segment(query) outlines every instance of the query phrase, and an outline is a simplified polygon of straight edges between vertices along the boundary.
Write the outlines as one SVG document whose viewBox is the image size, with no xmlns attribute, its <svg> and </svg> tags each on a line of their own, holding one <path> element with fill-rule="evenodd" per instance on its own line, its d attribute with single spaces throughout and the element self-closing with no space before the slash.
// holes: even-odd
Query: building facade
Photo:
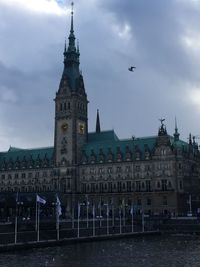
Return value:
<svg viewBox="0 0 200 267">
<path fill-rule="evenodd" d="M 180 140 L 177 125 L 175 125 L 175 132 L 172 136 L 168 134 L 162 119 L 157 136 L 134 138 L 123 140 L 119 139 L 114 131 L 101 131 L 99 114 L 97 110 L 96 132 L 88 133 L 88 101 L 83 78 L 79 66 L 79 47 L 75 44 L 75 40 L 72 11 L 68 48 L 65 43 L 64 54 L 64 68 L 58 90 L 55 99 L 55 131 L 54 146 L 45 148 L 25 149 L 10 147 L 8 151 L 0 153 L 0 193 L 37 193 L 44 194 L 50 192 L 54 193 L 58 192 L 62 197 L 62 203 L 68 215 L 72 214 L 73 207 L 76 207 L 78 202 L 83 202 L 103 206 L 108 205 L 110 209 L 121 207 L 129 212 L 131 206 L 137 214 L 143 211 L 150 214 L 184 214 L 191 210 L 195 213 L 200 205 L 200 154 L 195 139 L 190 135 L 188 143 Z"/>
</svg>

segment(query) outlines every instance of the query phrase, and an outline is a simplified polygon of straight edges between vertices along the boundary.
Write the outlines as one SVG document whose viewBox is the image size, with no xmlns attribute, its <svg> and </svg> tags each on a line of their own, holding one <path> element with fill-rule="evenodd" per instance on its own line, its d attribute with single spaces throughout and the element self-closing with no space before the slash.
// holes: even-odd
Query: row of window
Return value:
<svg viewBox="0 0 200 267">
<path fill-rule="evenodd" d="M 134 182 L 130 181 L 122 182 L 121 181 L 113 183 L 112 182 L 104 183 L 91 183 L 85 184 L 87 183 L 82 183 L 82 187 L 81 189 L 83 193 L 89 192 L 93 193 L 98 192 L 118 192 L 127 191 L 129 192 L 134 191 L 138 192 L 142 191 L 151 192 L 152 190 L 152 183 L 149 179 L 145 181 L 138 181 Z M 165 179 L 162 180 L 157 182 L 156 185 L 156 190 L 163 191 L 173 190 L 172 182 Z M 183 188 L 182 181 L 180 181 L 179 184 L 179 188 L 181 189 Z"/>
<path fill-rule="evenodd" d="M 39 168 L 44 168 L 53 167 L 53 160 L 43 159 L 45 160 L 38 159 L 34 161 L 35 160 L 29 160 L 24 159 L 23 161 L 17 161 L 13 162 L 12 160 L 8 161 L 5 161 L 1 164 L 0 169 L 1 171 L 12 170 L 30 169 Z"/>
<path fill-rule="evenodd" d="M 39 178 L 44 177 L 42 178 L 47 177 L 53 177 L 54 175 L 53 171 L 47 172 L 48 171 L 43 171 L 41 172 L 32 172 L 24 173 L 26 172 L 11 174 L 12 173 L 8 174 L 1 174 L 1 180 L 4 180 L 9 179 L 7 180 L 17 179 L 22 178 L 20 179 L 33 178 Z"/>
<path fill-rule="evenodd" d="M 112 166 L 105 168 L 104 167 L 94 168 L 94 167 L 89 169 L 89 173 L 92 174 L 102 174 L 106 173 L 110 174 L 115 173 L 122 173 L 123 171 L 127 173 L 134 171 L 150 171 L 154 169 L 154 166 L 152 165 L 136 165 L 134 166 L 127 166 L 121 167 L 123 166 L 110 167 Z M 170 168 L 170 164 L 164 163 L 160 164 L 158 164 L 156 165 L 158 170 L 169 170 Z M 82 175 L 86 174 L 87 172 L 87 170 L 86 169 L 82 169 Z"/>
</svg>

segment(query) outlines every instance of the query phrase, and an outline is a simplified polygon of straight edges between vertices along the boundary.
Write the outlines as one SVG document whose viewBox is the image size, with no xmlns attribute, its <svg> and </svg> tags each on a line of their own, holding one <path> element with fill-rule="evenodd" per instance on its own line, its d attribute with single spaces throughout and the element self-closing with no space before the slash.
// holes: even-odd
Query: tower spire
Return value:
<svg viewBox="0 0 200 267">
<path fill-rule="evenodd" d="M 178 141 L 179 139 L 180 133 L 179 135 L 177 124 L 177 120 L 175 116 L 175 130 L 174 137 L 174 141 Z"/>
<path fill-rule="evenodd" d="M 75 42 L 74 27 L 73 17 L 74 13 L 74 4 L 72 1 L 71 6 L 71 24 L 69 38 L 68 37 L 69 41 L 69 44 L 68 51 L 72 51 L 76 52 Z"/>
<path fill-rule="evenodd" d="M 97 108 L 97 112 L 96 125 L 96 133 L 100 133 L 101 131 L 100 124 L 99 111 Z"/>
</svg>

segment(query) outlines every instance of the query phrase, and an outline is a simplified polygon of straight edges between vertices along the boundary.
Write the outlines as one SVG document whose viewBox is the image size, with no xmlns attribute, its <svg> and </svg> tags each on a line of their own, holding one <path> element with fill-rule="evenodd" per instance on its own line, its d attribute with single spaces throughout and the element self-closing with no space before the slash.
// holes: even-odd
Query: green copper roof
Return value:
<svg viewBox="0 0 200 267">
<path fill-rule="evenodd" d="M 113 130 L 111 131 L 103 131 L 99 133 L 90 133 L 88 137 L 88 143 L 84 146 L 83 150 L 86 156 L 90 157 L 91 153 L 95 154 L 97 158 L 97 162 L 101 151 L 104 155 L 107 155 L 109 151 L 113 154 L 115 160 L 117 152 L 120 151 L 121 153 L 124 158 L 126 151 L 127 153 L 127 149 L 129 149 L 131 153 L 135 154 L 136 150 L 140 152 L 141 158 L 142 159 L 144 159 L 145 151 L 149 151 L 151 153 L 154 149 L 156 145 L 158 137 L 159 136 L 145 137 L 137 138 L 121 140 L 119 139 Z M 170 136 L 169 135 L 170 144 L 174 146 L 174 147 L 177 146 L 186 151 L 188 150 L 188 144 L 185 142 L 180 140 L 176 141 L 174 141 L 174 137 Z"/>
<path fill-rule="evenodd" d="M 30 149 L 23 149 L 12 147 L 11 146 L 7 152 L 1 152 L 0 155 L 0 165 L 4 162 L 12 161 L 13 163 L 17 161 L 21 161 L 25 160 L 27 161 L 31 160 L 35 161 L 39 159 L 41 160 L 48 159 L 46 160 L 51 160 L 53 157 L 53 153 L 54 149 L 53 147 L 49 147 Z"/>
<path fill-rule="evenodd" d="M 120 151 L 124 156 L 128 148 L 131 152 L 134 152 L 137 148 L 144 156 L 144 152 L 148 147 L 149 151 L 153 149 L 156 143 L 157 136 L 155 137 L 140 138 L 132 139 L 119 140 L 119 139 L 113 130 L 111 131 L 103 131 L 99 133 L 90 133 L 89 135 L 88 142 L 84 147 L 83 149 L 85 153 L 88 157 L 90 156 L 92 151 L 96 154 L 97 158 L 98 157 L 100 150 L 103 154 L 107 155 L 109 151 L 111 151 L 115 158 L 117 151 L 121 150 Z"/>
<path fill-rule="evenodd" d="M 114 131 L 115 130 L 109 130 L 107 131 L 97 132 L 89 133 L 88 136 L 88 141 L 89 143 L 96 142 L 101 142 L 110 141 L 112 142 L 117 141 L 119 140 L 117 136 Z"/>
</svg>

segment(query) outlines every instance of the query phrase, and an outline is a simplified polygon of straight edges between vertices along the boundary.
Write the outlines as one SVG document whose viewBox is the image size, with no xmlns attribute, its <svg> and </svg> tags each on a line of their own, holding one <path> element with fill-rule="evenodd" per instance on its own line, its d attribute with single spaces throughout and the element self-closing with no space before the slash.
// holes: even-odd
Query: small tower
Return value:
<svg viewBox="0 0 200 267">
<path fill-rule="evenodd" d="M 177 141 L 179 141 L 179 137 L 180 135 L 178 131 L 177 123 L 176 116 L 175 119 L 175 126 L 174 139 L 175 143 Z"/>
<path fill-rule="evenodd" d="M 67 170 L 68 166 L 69 167 L 77 166 L 79 164 L 81 155 L 82 148 L 87 140 L 88 128 L 88 114 L 87 116 L 88 109 L 87 107 L 88 103 L 87 96 L 84 85 L 83 77 L 80 71 L 79 66 L 79 55 L 80 57 L 79 49 L 75 43 L 74 27 L 73 14 L 74 16 L 73 7 L 73 2 L 72 4 L 71 18 L 71 22 L 70 33 L 68 39 L 68 48 L 65 40 L 64 51 L 64 67 L 58 91 L 57 90 L 55 101 L 55 135 L 54 139 L 55 155 L 55 163 L 57 167 Z"/>
<path fill-rule="evenodd" d="M 100 133 L 101 131 L 100 122 L 99 111 L 97 108 L 97 112 L 96 125 L 96 133 Z"/>
</svg>

